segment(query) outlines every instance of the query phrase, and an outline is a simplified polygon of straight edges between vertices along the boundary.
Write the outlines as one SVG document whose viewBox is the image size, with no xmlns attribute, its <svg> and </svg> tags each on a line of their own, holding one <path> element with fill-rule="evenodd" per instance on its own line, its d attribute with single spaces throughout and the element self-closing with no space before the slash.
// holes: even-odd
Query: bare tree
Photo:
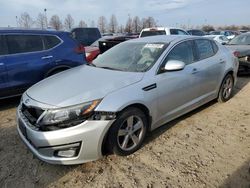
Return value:
<svg viewBox="0 0 250 188">
<path fill-rule="evenodd" d="M 109 30 L 110 32 L 115 33 L 117 30 L 118 23 L 115 15 L 113 13 L 110 19 L 109 28 Z"/>
<path fill-rule="evenodd" d="M 147 18 L 143 18 L 143 22 L 142 20 L 143 24 L 142 23 L 143 27 L 144 28 L 148 28 L 155 27 L 157 25 L 155 19 L 153 17 L 149 17 Z"/>
<path fill-rule="evenodd" d="M 84 27 L 88 27 L 85 21 L 81 20 L 79 23 L 79 27 L 82 27 L 80 28 Z"/>
<path fill-rule="evenodd" d="M 46 27 L 46 16 L 44 14 L 40 13 L 39 12 L 36 22 L 37 27 L 42 28 L 40 29 L 45 29 Z"/>
<path fill-rule="evenodd" d="M 119 33 L 123 33 L 124 31 L 124 26 L 122 25 L 120 25 L 118 31 Z"/>
<path fill-rule="evenodd" d="M 129 33 L 133 32 L 132 31 L 132 19 L 129 15 L 129 17 L 126 23 L 125 31 Z"/>
<path fill-rule="evenodd" d="M 141 22 L 138 16 L 135 16 L 133 19 L 132 23 L 133 31 L 133 32 L 137 33 L 141 31 L 142 27 L 141 29 Z"/>
<path fill-rule="evenodd" d="M 71 30 L 73 28 L 74 24 L 74 20 L 70 14 L 69 13 L 65 19 L 64 24 L 64 25 L 67 30 Z"/>
<path fill-rule="evenodd" d="M 50 20 L 50 26 L 55 29 L 58 30 L 62 29 L 63 27 L 62 23 L 58 15 L 53 15 Z"/>
<path fill-rule="evenodd" d="M 98 27 L 101 32 L 101 33 L 105 33 L 106 31 L 107 25 L 107 21 L 105 17 L 104 16 L 100 16 L 98 20 Z"/>
<path fill-rule="evenodd" d="M 22 13 L 18 21 L 20 27 L 27 28 L 31 28 L 35 22 L 33 20 L 27 12 L 23 12 L 25 13 Z"/>
<path fill-rule="evenodd" d="M 206 32 L 215 31 L 214 27 L 210 25 L 203 25 L 201 29 Z"/>
<path fill-rule="evenodd" d="M 90 26 L 92 27 L 96 27 L 95 21 L 93 20 L 92 19 Z"/>
</svg>

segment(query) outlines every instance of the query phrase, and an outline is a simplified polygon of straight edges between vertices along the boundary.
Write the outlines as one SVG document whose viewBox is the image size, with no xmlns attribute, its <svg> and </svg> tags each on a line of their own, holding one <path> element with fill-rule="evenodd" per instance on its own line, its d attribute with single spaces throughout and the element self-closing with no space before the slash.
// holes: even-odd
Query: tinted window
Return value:
<svg viewBox="0 0 250 188">
<path fill-rule="evenodd" d="M 140 37 L 154 36 L 157 35 L 166 35 L 166 34 L 165 30 L 154 30 L 150 31 L 143 31 Z"/>
<path fill-rule="evenodd" d="M 56 46 L 61 43 L 60 39 L 59 39 L 55 36 L 44 36 L 45 48 L 48 49 L 52 48 Z"/>
<path fill-rule="evenodd" d="M 0 55 L 4 55 L 7 54 L 7 47 L 3 36 L 0 36 Z"/>
<path fill-rule="evenodd" d="M 95 41 L 100 38 L 101 38 L 101 35 L 98 29 L 96 28 L 77 28 L 73 30 L 71 31 L 73 32 L 71 32 L 74 39 L 75 39 L 84 45 L 88 45 L 88 46 L 92 44 Z"/>
<path fill-rule="evenodd" d="M 176 60 L 181 61 L 187 64 L 190 64 L 194 62 L 193 46 L 193 42 L 191 41 L 187 41 L 185 42 L 181 42 L 183 43 L 179 44 L 172 49 L 168 55 L 164 62 L 164 66 L 166 62 L 170 60 Z"/>
<path fill-rule="evenodd" d="M 213 48 L 211 42 L 208 40 L 198 39 L 200 40 L 195 40 L 195 41 L 197 48 L 200 61 L 202 59 L 203 59 L 213 56 L 214 54 Z"/>
<path fill-rule="evenodd" d="M 31 52 L 39 51 L 43 50 L 43 45 L 41 37 L 38 35 L 10 35 L 6 36 L 6 37 L 8 45 L 9 53 L 12 54 L 20 53 Z"/>
<path fill-rule="evenodd" d="M 188 32 L 192 35 L 200 36 L 204 36 L 204 35 L 203 31 L 197 30 L 192 30 Z"/>
<path fill-rule="evenodd" d="M 182 30 L 176 29 L 170 29 L 170 34 L 173 35 L 187 35 L 187 33 Z"/>
</svg>

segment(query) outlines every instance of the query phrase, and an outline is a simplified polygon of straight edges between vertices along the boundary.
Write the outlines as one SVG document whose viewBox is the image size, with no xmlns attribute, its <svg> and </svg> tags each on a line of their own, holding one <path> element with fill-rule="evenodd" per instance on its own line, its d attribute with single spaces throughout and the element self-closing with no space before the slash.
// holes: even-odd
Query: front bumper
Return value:
<svg viewBox="0 0 250 188">
<path fill-rule="evenodd" d="M 54 164 L 64 164 L 62 165 L 78 164 L 96 160 L 102 157 L 102 146 L 104 138 L 107 132 L 114 120 L 104 121 L 86 121 L 76 126 L 68 128 L 52 131 L 45 132 L 34 130 L 30 124 L 26 120 L 19 108 L 18 107 L 17 114 L 17 129 L 20 136 L 23 141 L 26 145 L 32 152 L 36 156 L 40 159 L 46 162 Z M 58 157 L 55 153 L 59 150 L 66 150 L 74 147 L 78 147 L 78 154 L 74 157 Z"/>
</svg>

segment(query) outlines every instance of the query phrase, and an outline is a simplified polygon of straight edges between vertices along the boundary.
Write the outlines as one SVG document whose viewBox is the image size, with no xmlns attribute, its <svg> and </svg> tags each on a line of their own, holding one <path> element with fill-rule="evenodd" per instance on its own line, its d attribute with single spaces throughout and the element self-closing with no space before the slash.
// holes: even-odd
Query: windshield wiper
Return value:
<svg viewBox="0 0 250 188">
<path fill-rule="evenodd" d="M 100 68 L 112 70 L 114 70 L 123 71 L 120 69 L 109 67 L 103 66 L 105 67 L 98 67 Z"/>
<path fill-rule="evenodd" d="M 86 65 L 96 67 L 96 65 L 92 63 L 86 63 Z"/>
</svg>

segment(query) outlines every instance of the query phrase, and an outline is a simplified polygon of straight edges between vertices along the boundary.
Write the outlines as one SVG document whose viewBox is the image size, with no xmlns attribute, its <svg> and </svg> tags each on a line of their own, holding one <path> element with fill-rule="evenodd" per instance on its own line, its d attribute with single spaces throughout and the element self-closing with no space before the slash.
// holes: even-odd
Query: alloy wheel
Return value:
<svg viewBox="0 0 250 188">
<path fill-rule="evenodd" d="M 139 116 L 137 116 L 131 115 L 133 116 L 129 116 L 121 125 L 119 131 L 118 129 L 117 141 L 119 146 L 122 150 L 127 151 L 134 149 L 139 144 L 142 139 L 143 134 L 145 130 L 145 127 L 142 120 Z"/>
<path fill-rule="evenodd" d="M 232 81 L 231 77 L 229 77 L 224 81 L 222 95 L 224 99 L 228 99 L 230 96 L 232 92 L 233 84 L 233 79 Z"/>
</svg>

